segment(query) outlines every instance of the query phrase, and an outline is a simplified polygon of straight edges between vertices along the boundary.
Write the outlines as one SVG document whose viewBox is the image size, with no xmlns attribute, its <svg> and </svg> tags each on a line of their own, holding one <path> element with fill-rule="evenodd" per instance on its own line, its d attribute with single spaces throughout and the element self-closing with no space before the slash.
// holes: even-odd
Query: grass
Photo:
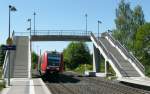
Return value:
<svg viewBox="0 0 150 94">
<path fill-rule="evenodd" d="M 85 65 L 83 64 L 81 65 L 74 70 L 76 72 L 80 74 L 82 74 L 86 71 L 92 70 L 92 65 L 87 64 Z"/>
<path fill-rule="evenodd" d="M 70 69 L 65 66 L 65 71 L 73 71 L 77 73 L 82 75 L 83 73 L 84 75 L 85 70 L 88 71 L 92 70 L 92 65 L 88 64 L 86 64 L 86 66 L 83 64 L 79 65 L 76 69 Z"/>
<path fill-rule="evenodd" d="M 3 81 L 1 82 L 0 83 L 0 92 L 4 87 L 5 89 L 5 82 Z"/>
</svg>

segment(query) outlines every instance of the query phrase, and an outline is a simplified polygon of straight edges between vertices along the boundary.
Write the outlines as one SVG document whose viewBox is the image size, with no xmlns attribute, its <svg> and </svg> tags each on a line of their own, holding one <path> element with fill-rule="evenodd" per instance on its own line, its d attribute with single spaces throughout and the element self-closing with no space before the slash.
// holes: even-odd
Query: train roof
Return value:
<svg viewBox="0 0 150 94">
<path fill-rule="evenodd" d="M 45 53 L 56 54 L 61 54 L 61 52 L 53 51 L 45 51 Z"/>
</svg>

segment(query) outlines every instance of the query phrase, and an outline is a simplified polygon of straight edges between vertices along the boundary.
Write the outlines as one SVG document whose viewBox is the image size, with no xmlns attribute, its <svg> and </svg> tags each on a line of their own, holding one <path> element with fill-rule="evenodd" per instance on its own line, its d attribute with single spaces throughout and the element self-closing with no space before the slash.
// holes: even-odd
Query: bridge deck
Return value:
<svg viewBox="0 0 150 94">
<path fill-rule="evenodd" d="M 31 38 L 32 41 L 91 41 L 89 36 L 87 35 L 82 36 L 78 35 L 32 35 Z"/>
</svg>

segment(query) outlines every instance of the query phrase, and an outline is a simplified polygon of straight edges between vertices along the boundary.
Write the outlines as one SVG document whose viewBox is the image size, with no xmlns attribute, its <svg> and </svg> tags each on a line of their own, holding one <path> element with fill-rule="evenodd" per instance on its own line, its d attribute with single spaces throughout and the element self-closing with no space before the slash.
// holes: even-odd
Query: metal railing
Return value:
<svg viewBox="0 0 150 94">
<path fill-rule="evenodd" d="M 8 51 L 6 51 L 5 56 L 5 57 L 2 69 L 2 78 L 5 78 L 6 72 L 8 70 L 6 70 L 8 66 Z"/>
<path fill-rule="evenodd" d="M 145 72 L 145 68 L 144 67 L 137 59 L 133 54 L 129 53 L 130 52 L 126 49 L 128 48 L 126 48 L 122 45 L 121 44 L 118 40 L 116 40 L 108 33 L 106 33 L 106 37 L 107 35 L 108 37 L 114 44 L 118 46 L 118 48 L 120 48 L 123 53 L 134 62 L 135 62 L 135 63 L 140 70 L 144 73 Z"/>
<path fill-rule="evenodd" d="M 31 32 L 31 36 L 45 35 L 61 35 L 59 36 L 63 35 L 76 36 L 90 36 L 90 32 L 92 31 L 89 31 L 85 32 L 85 30 L 35 30 L 35 33 L 34 30 L 30 30 L 33 32 Z M 22 36 L 30 36 L 30 32 L 14 32 L 14 35 L 17 36 L 17 35 Z M 96 34 L 97 36 L 97 33 L 93 33 Z"/>
<path fill-rule="evenodd" d="M 7 50 L 6 51 L 4 61 L 2 69 L 2 78 L 6 78 L 6 74 L 8 67 L 8 62 L 9 58 L 7 57 L 11 54 L 7 54 L 10 52 Z M 14 40 L 14 36 L 15 32 L 13 30 L 12 35 L 12 40 Z"/>
<path fill-rule="evenodd" d="M 107 57 L 111 60 L 112 60 L 112 61 L 118 69 L 121 74 L 122 74 L 122 72 L 126 74 L 127 76 L 127 73 L 123 70 L 121 65 L 119 63 L 117 59 L 110 53 L 109 53 L 103 43 L 99 40 L 97 40 L 97 39 L 91 31 L 91 36 L 92 36 L 94 40 L 98 45 L 99 46 L 101 47 Z"/>
</svg>

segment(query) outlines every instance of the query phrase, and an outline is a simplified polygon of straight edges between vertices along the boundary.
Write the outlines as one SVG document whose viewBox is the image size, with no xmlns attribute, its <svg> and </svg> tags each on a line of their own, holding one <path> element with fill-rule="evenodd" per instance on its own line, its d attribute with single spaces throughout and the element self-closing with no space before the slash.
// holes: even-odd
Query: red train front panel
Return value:
<svg viewBox="0 0 150 94">
<path fill-rule="evenodd" d="M 63 57 L 61 53 L 55 52 L 45 52 L 42 57 L 41 64 L 41 72 L 42 74 L 49 73 L 59 72 L 63 72 L 64 66 L 63 61 Z"/>
<path fill-rule="evenodd" d="M 41 73 L 44 74 L 46 73 L 47 63 L 48 63 L 47 60 L 47 53 L 45 52 L 42 57 L 41 60 Z"/>
</svg>

